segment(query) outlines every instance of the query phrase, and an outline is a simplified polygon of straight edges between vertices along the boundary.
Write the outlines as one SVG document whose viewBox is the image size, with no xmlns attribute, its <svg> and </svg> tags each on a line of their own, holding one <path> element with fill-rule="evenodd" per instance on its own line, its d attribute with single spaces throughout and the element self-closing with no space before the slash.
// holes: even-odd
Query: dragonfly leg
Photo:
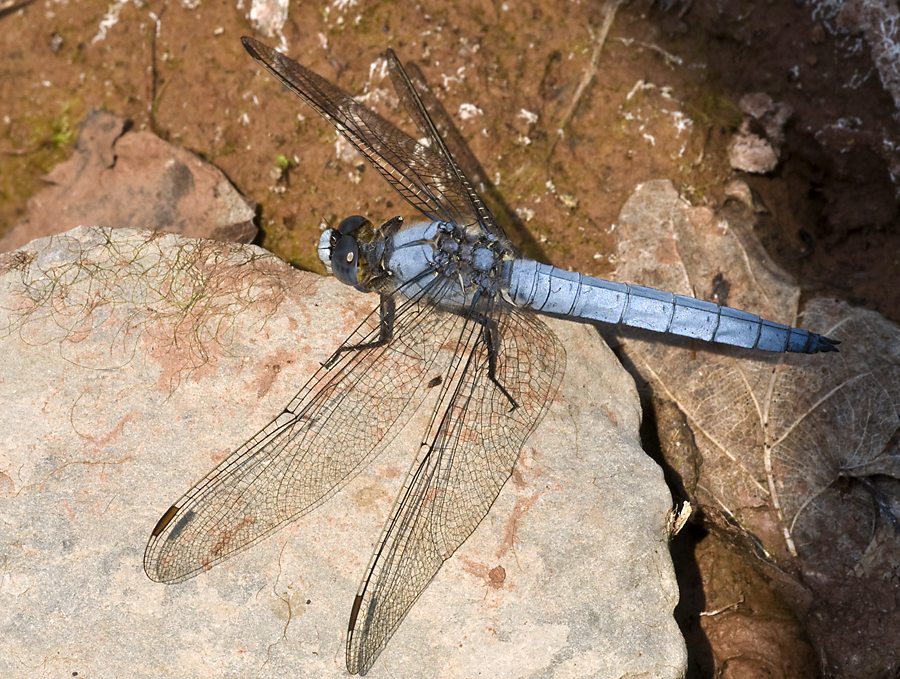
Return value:
<svg viewBox="0 0 900 679">
<path fill-rule="evenodd" d="M 398 216 L 390 219 L 379 227 L 376 231 L 376 238 L 373 239 L 373 242 L 380 240 L 389 240 L 400 231 L 403 225 L 403 218 Z"/>
<path fill-rule="evenodd" d="M 396 312 L 396 308 L 394 298 L 388 295 L 382 295 L 379 306 L 380 316 L 380 322 L 379 335 L 378 339 L 371 342 L 366 342 L 354 345 L 341 345 L 330 358 L 321 365 L 327 368 L 333 366 L 339 359 L 343 353 L 351 351 L 358 351 L 375 347 L 386 346 L 393 338 L 393 328 Z"/>
<path fill-rule="evenodd" d="M 496 347 L 498 343 L 495 338 L 496 328 L 485 322 L 482 326 L 483 335 L 488 351 L 488 356 L 489 364 L 488 375 L 490 379 L 505 396 L 509 401 L 511 405 L 510 411 L 514 410 L 520 406 L 496 377 L 497 357 Z"/>
</svg>

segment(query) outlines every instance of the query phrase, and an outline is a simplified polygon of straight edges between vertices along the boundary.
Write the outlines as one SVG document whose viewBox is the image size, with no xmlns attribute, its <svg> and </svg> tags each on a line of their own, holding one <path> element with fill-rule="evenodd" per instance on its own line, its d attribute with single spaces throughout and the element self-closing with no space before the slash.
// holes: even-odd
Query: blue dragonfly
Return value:
<svg viewBox="0 0 900 679">
<path fill-rule="evenodd" d="M 396 216 L 377 228 L 363 216 L 350 216 L 321 236 L 317 251 L 326 268 L 346 285 L 379 295 L 379 304 L 269 424 L 215 468 L 166 511 L 153 530 L 145 552 L 144 567 L 151 580 L 179 583 L 246 549 L 328 500 L 388 445 L 433 387 L 441 389 L 421 446 L 384 527 L 351 608 L 345 654 L 348 671 L 365 675 L 435 573 L 482 521 L 510 475 L 524 443 L 544 415 L 563 378 L 566 361 L 564 348 L 536 312 L 583 321 L 619 324 L 762 351 L 811 353 L 837 351 L 836 340 L 708 302 L 644 287 L 601 280 L 526 259 L 512 245 L 448 150 L 414 83 L 391 49 L 386 54 L 389 73 L 399 98 L 426 142 L 420 143 L 318 75 L 248 36 L 241 39 L 249 54 L 335 127 L 422 216 L 408 223 Z"/>
</svg>

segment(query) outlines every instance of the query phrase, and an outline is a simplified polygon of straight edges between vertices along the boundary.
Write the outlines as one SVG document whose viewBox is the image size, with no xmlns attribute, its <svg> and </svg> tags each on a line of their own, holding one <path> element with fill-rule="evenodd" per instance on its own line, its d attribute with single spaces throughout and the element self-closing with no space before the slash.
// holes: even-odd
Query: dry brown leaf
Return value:
<svg viewBox="0 0 900 679">
<path fill-rule="evenodd" d="M 900 664 L 896 641 L 900 633 L 900 329 L 876 313 L 824 299 L 812 300 L 798 320 L 799 289 L 770 261 L 752 232 L 752 210 L 731 212 L 727 220 L 709 209 L 694 207 L 682 200 L 669 182 L 651 182 L 640 187 L 622 210 L 619 223 L 619 280 L 644 284 L 741 308 L 782 323 L 797 325 L 842 341 L 839 355 L 772 355 L 629 332 L 625 351 L 639 373 L 650 381 L 657 396 L 671 400 L 686 415 L 702 459 L 695 487 L 686 488 L 706 510 L 723 516 L 712 524 L 737 526 L 729 540 L 787 590 L 801 619 L 805 619 L 830 675 L 875 677 L 896 670 Z"/>
</svg>

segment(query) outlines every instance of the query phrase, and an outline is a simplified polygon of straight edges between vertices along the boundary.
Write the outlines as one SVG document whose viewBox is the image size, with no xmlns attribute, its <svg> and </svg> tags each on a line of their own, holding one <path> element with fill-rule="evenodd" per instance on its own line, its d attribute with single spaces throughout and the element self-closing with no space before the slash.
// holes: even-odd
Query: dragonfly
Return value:
<svg viewBox="0 0 900 679">
<path fill-rule="evenodd" d="M 423 137 L 418 141 L 325 79 L 253 38 L 243 37 L 242 44 L 253 58 L 336 128 L 421 216 L 408 222 L 396 216 L 377 227 L 363 215 L 351 216 L 321 234 L 317 253 L 330 273 L 347 286 L 379 295 L 379 303 L 273 420 L 202 479 L 164 513 L 152 531 L 144 556 L 144 570 L 154 582 L 180 583 L 243 551 L 327 501 L 388 446 L 433 388 L 441 388 L 421 445 L 386 522 L 351 607 L 346 642 L 346 663 L 349 673 L 365 675 L 439 568 L 478 527 L 512 472 L 524 444 L 546 412 L 565 375 L 565 349 L 538 314 L 624 325 L 762 351 L 812 353 L 837 351 L 836 340 L 767 320 L 744 311 L 645 287 L 602 280 L 526 259 L 511 243 L 453 157 L 422 99 L 433 95 L 419 78 L 414 81 L 391 49 L 385 53 L 388 72 L 401 103 Z"/>
</svg>

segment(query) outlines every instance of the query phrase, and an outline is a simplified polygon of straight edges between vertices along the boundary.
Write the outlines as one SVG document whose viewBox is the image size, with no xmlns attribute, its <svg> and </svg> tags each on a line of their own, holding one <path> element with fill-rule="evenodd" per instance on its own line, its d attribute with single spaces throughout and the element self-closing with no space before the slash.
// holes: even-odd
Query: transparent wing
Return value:
<svg viewBox="0 0 900 679">
<path fill-rule="evenodd" d="M 366 673 L 412 606 L 447 558 L 467 539 L 487 513 L 513 469 L 525 440 L 539 423 L 558 387 L 565 370 L 565 352 L 553 333 L 533 314 L 512 309 L 500 301 L 494 308 L 503 312 L 487 321 L 496 325 L 493 341 L 497 347 L 495 382 L 490 378 L 490 349 L 481 323 L 469 319 L 461 335 L 454 361 L 426 438 L 390 516 L 354 603 L 348 632 L 347 665 L 350 673 Z M 518 405 L 513 410 L 510 398 Z"/>
<path fill-rule="evenodd" d="M 441 102 L 432 92 L 422 71 L 415 63 L 407 62 L 403 69 L 420 97 L 430 119 L 436 127 L 453 161 L 461 170 L 466 182 L 470 185 L 470 189 L 477 212 L 482 210 L 480 203 L 491 206 L 485 211 L 489 217 L 483 220 L 484 229 L 501 238 L 507 238 L 507 231 L 510 227 L 514 230 L 517 241 L 523 244 L 531 253 L 530 258 L 546 261 L 546 257 L 516 214 L 505 202 L 488 178 L 485 171 L 467 144 L 459 130 Z M 484 195 L 490 196 L 491 200 L 485 201 Z M 500 219 L 496 218 L 499 210 Z M 518 255 L 518 250 L 512 251 Z"/>
<path fill-rule="evenodd" d="M 442 168 L 442 182 L 436 187 L 442 197 L 458 214 L 457 223 L 467 226 L 476 223 L 493 235 L 506 239 L 505 234 L 472 186 L 470 181 L 458 165 L 428 111 L 438 108 L 432 103 L 437 101 L 418 68 L 412 70 L 415 80 L 408 75 L 393 50 L 388 49 L 385 54 L 391 79 L 398 97 L 419 130 L 430 142 L 429 148 L 435 151 L 439 157 Z"/>
<path fill-rule="evenodd" d="M 408 300 L 395 313 L 392 339 L 381 345 L 381 314 L 393 312 L 390 300 L 384 301 L 380 311 L 373 312 L 304 386 L 280 415 L 196 484 L 160 519 L 145 549 L 144 568 L 151 580 L 169 583 L 180 582 L 251 546 L 286 523 L 325 502 L 391 441 L 397 420 L 405 410 L 417 408 L 423 397 L 422 386 L 443 342 L 463 320 L 423 302 Z"/>
<path fill-rule="evenodd" d="M 252 38 L 243 37 L 242 42 L 246 50 L 271 73 L 333 125 L 411 205 L 430 219 L 470 225 L 487 218 L 493 226 L 493 220 L 450 157 L 442 143 L 436 143 L 432 136 L 430 146 L 424 146 L 389 122 L 355 100 L 342 90 L 298 63 Z M 412 88 L 404 72 L 398 94 L 406 106 L 418 98 L 405 88 Z M 388 62 L 394 84 L 398 86 L 394 73 L 404 70 L 391 51 Z M 410 113 L 418 124 L 425 109 L 413 106 Z"/>
</svg>

